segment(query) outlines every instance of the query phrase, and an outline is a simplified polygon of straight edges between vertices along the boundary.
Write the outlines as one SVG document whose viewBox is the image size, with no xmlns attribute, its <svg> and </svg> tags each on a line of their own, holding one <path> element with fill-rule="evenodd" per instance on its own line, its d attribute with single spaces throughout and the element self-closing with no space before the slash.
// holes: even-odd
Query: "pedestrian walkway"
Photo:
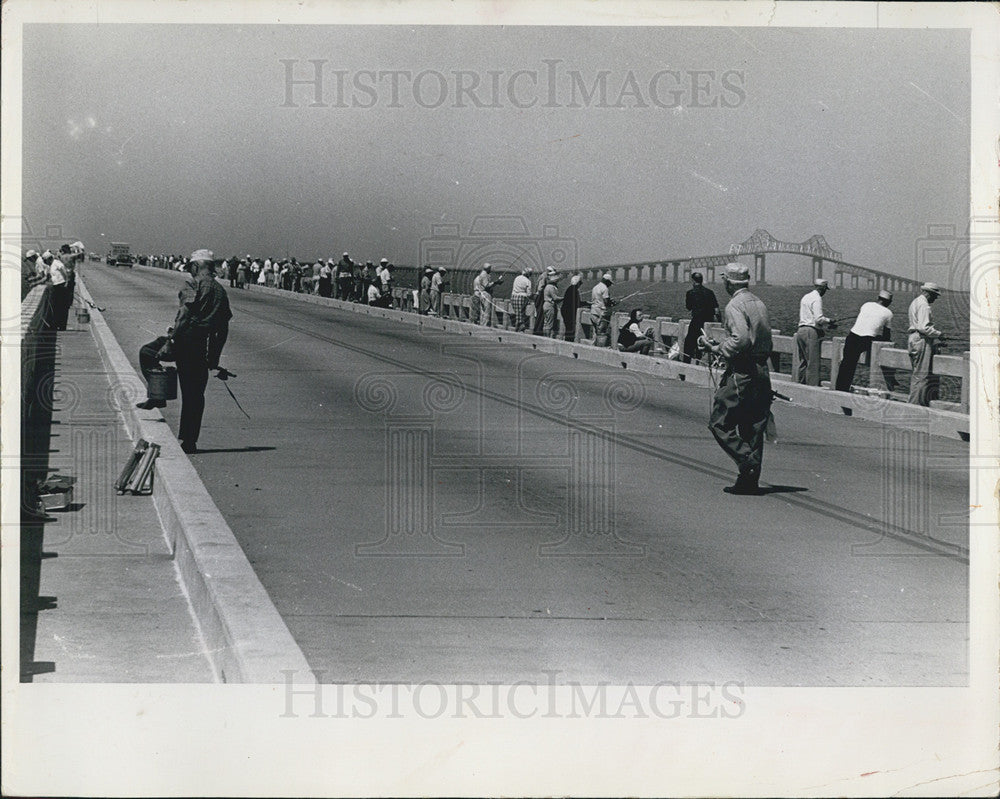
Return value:
<svg viewBox="0 0 1000 799">
<path fill-rule="evenodd" d="M 38 359 L 41 414 L 23 436 L 23 468 L 36 475 L 65 475 L 75 479 L 73 501 L 66 510 L 49 510 L 47 516 L 21 524 L 21 682 L 214 682 L 215 677 L 150 496 L 117 495 L 112 486 L 134 446 L 115 407 L 116 392 L 87 323 L 78 323 L 72 314 L 67 331 L 43 334 Z"/>
</svg>

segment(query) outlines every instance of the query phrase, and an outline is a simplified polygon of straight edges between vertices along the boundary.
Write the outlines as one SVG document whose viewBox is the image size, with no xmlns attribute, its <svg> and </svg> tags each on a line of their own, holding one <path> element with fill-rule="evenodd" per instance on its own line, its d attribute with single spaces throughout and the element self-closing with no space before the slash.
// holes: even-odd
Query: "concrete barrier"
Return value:
<svg viewBox="0 0 1000 799">
<path fill-rule="evenodd" d="M 37 403 L 35 380 L 35 365 L 40 333 L 47 317 L 50 298 L 50 286 L 43 284 L 32 288 L 21 303 L 21 405 L 23 414 L 30 414 Z"/>
<path fill-rule="evenodd" d="M 160 445 L 161 451 L 154 468 L 153 500 L 194 614 L 221 681 L 236 683 L 276 683 L 315 684 L 315 678 L 306 660 L 249 563 L 243 551 L 188 458 L 157 411 L 139 411 L 133 403 L 145 396 L 145 385 L 128 360 L 99 310 L 91 309 L 91 328 L 103 361 L 114 382 L 112 395 L 132 440 L 142 438 Z M 82 279 L 78 275 L 77 286 L 84 299 L 92 299 Z M 297 295 L 314 301 L 324 299 L 310 295 Z"/>
</svg>

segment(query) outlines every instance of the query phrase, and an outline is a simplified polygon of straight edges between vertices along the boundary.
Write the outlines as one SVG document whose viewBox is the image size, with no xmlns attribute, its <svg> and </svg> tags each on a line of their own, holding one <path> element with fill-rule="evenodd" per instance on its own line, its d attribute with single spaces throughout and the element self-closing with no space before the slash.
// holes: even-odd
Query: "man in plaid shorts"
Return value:
<svg viewBox="0 0 1000 799">
<path fill-rule="evenodd" d="M 519 275 L 514 279 L 510 301 L 516 332 L 524 332 L 527 327 L 527 319 L 525 310 L 531 298 L 532 292 L 532 283 L 531 278 L 532 270 L 531 266 L 524 266 Z"/>
</svg>

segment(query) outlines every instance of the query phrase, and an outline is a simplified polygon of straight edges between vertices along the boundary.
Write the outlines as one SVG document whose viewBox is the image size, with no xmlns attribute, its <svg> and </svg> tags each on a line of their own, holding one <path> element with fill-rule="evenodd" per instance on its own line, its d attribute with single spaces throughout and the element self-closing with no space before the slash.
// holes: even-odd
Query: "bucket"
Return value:
<svg viewBox="0 0 1000 799">
<path fill-rule="evenodd" d="M 70 507 L 73 501 L 73 485 L 76 481 L 75 477 L 52 475 L 38 485 L 38 509 L 44 512 L 50 510 L 64 510 Z"/>
<path fill-rule="evenodd" d="M 76 318 L 79 323 L 87 323 L 90 321 L 90 317 L 88 309 L 86 307 L 82 307 L 77 309 L 76 314 Z"/>
<path fill-rule="evenodd" d="M 151 371 L 148 378 L 148 387 L 147 391 L 149 399 L 160 401 L 175 400 L 177 396 L 177 375 L 175 367 L 168 367 Z"/>
</svg>

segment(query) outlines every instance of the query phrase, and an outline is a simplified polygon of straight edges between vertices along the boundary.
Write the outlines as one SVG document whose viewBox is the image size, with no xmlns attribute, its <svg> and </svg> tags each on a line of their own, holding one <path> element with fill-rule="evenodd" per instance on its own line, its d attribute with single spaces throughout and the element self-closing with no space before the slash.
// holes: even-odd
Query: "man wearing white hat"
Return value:
<svg viewBox="0 0 1000 799">
<path fill-rule="evenodd" d="M 69 286 L 69 272 L 64 263 L 55 257 L 49 249 L 41 254 L 41 260 L 46 267 L 48 280 L 51 284 L 51 296 L 48 319 L 46 325 L 48 329 L 66 330 L 69 308 L 72 302 L 72 297 Z"/>
<path fill-rule="evenodd" d="M 930 398 L 929 391 L 931 384 L 930 376 L 933 369 L 933 357 L 937 345 L 944 337 L 943 333 L 933 326 L 931 306 L 941 294 L 941 289 L 936 283 L 928 282 L 921 285 L 921 294 L 912 301 L 908 310 L 908 353 L 912 364 L 911 385 L 908 400 L 909 404 L 929 405 Z"/>
<path fill-rule="evenodd" d="M 431 279 L 430 298 L 431 305 L 430 314 L 436 316 L 441 315 L 441 296 L 445 287 L 449 284 L 446 278 L 447 268 L 442 265 L 435 270 Z"/>
<path fill-rule="evenodd" d="M 548 266 L 546 270 L 546 282 L 543 291 L 543 304 L 542 308 L 544 317 L 543 328 L 544 337 L 556 338 L 558 333 L 558 307 L 559 303 L 558 284 L 561 277 L 553 266 Z"/>
<path fill-rule="evenodd" d="M 817 277 L 814 281 L 814 289 L 803 296 L 800 302 L 800 310 L 798 328 L 794 338 L 799 358 L 798 370 L 796 376 L 797 382 L 812 386 L 818 386 L 820 382 L 820 341 L 827 327 L 832 325 L 831 320 L 824 315 L 822 298 L 828 289 L 828 281 Z"/>
<path fill-rule="evenodd" d="M 611 272 L 606 272 L 592 290 L 591 313 L 591 320 L 594 330 L 594 346 L 608 346 L 609 342 L 610 318 L 610 310 L 614 303 L 610 296 L 610 287 L 613 283 Z"/>
<path fill-rule="evenodd" d="M 863 304 L 855 322 L 845 340 L 842 359 L 839 367 L 835 390 L 846 392 L 850 392 L 860 354 L 870 351 L 872 340 L 891 341 L 891 322 L 893 315 L 889 308 L 893 298 L 892 293 L 886 290 L 880 290 L 876 301 Z"/>
<path fill-rule="evenodd" d="M 24 259 L 24 265 L 22 268 L 22 294 L 26 294 L 28 290 L 46 281 L 46 274 L 43 263 L 38 252 L 30 248 L 25 254 Z"/>
<path fill-rule="evenodd" d="M 229 320 L 233 317 L 225 289 L 214 278 L 214 254 L 206 249 L 199 249 L 192 254 L 190 260 L 193 277 L 179 293 L 180 306 L 165 350 L 171 350 L 175 359 L 182 400 L 182 405 L 178 435 L 183 452 L 196 453 L 205 402 L 204 397 L 210 369 L 218 369 L 221 353 L 228 337 Z M 169 357 L 169 352 L 160 351 L 161 360 Z"/>
<path fill-rule="evenodd" d="M 345 301 L 351 301 L 354 263 L 346 250 L 337 265 L 336 272 L 336 298 Z"/>
<path fill-rule="evenodd" d="M 473 291 L 479 302 L 479 313 L 478 324 L 489 327 L 493 327 L 494 315 L 493 293 L 495 286 L 503 281 L 503 277 L 499 276 L 496 280 L 492 280 L 492 265 L 484 262 L 482 269 L 473 282 Z"/>
<path fill-rule="evenodd" d="M 525 312 L 533 293 L 531 275 L 533 271 L 531 265 L 523 265 L 519 274 L 513 281 L 511 296 L 510 300 L 515 332 L 524 332 L 527 328 L 527 316 Z"/>
<path fill-rule="evenodd" d="M 715 394 L 709 422 L 709 429 L 721 447 L 737 463 L 738 475 L 735 485 L 724 489 L 728 494 L 758 494 L 765 437 L 772 399 L 768 363 L 772 350 L 771 326 L 766 308 L 761 300 L 749 292 L 749 268 L 737 262 L 726 264 L 724 278 L 726 291 L 732 298 L 724 310 L 725 339 L 720 344 L 704 337 L 700 341 L 708 350 L 725 358 L 727 365 Z"/>
<path fill-rule="evenodd" d="M 432 310 L 431 291 L 432 279 L 436 275 L 436 271 L 429 264 L 424 267 L 422 276 L 420 279 L 420 287 L 418 295 L 418 313 L 425 315 L 431 314 Z"/>
</svg>

